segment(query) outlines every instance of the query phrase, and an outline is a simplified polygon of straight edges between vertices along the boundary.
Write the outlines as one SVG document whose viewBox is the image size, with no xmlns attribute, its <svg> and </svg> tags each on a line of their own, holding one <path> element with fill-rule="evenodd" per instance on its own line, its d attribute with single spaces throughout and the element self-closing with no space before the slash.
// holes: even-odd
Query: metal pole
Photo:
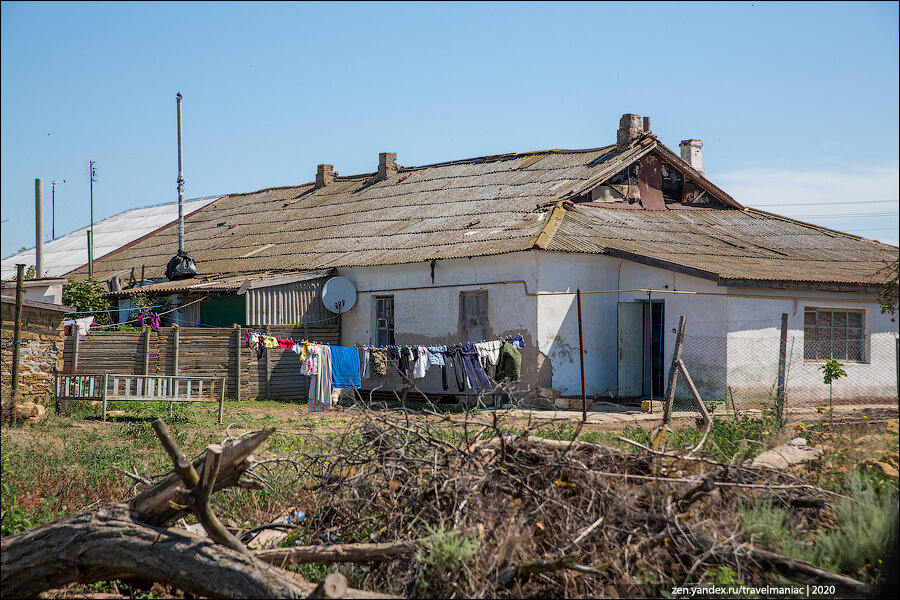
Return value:
<svg viewBox="0 0 900 600">
<path fill-rule="evenodd" d="M 67 182 L 64 178 L 63 180 L 59 181 L 51 181 L 52 195 L 52 239 L 55 240 L 55 186 L 59 184 L 63 184 Z"/>
<path fill-rule="evenodd" d="M 89 279 L 93 277 L 93 264 L 92 241 L 92 231 L 90 228 L 87 232 L 87 245 L 88 259 L 89 275 Z"/>
<path fill-rule="evenodd" d="M 35 225 L 36 229 L 35 264 L 35 277 L 40 279 L 43 275 L 43 181 L 39 178 L 35 178 Z"/>
<path fill-rule="evenodd" d="M 14 330 L 13 350 L 12 373 L 12 388 L 11 397 L 13 416 L 13 424 L 15 427 L 16 421 L 15 404 L 18 387 L 18 372 L 20 349 L 21 318 L 23 295 L 23 283 L 25 264 L 17 264 L 17 279 Z"/>
<path fill-rule="evenodd" d="M 183 208 L 184 188 L 183 167 L 182 152 L 183 148 L 182 143 L 182 117 L 181 106 L 182 96 L 180 92 L 176 94 L 177 114 L 177 141 L 178 171 L 177 185 L 178 191 L 178 251 L 184 251 L 184 223 Z"/>
<path fill-rule="evenodd" d="M 93 278 L 93 241 L 94 243 L 93 234 L 93 193 L 94 171 L 94 161 L 89 161 L 90 196 L 90 225 L 88 242 L 89 266 L 89 278 Z"/>
<path fill-rule="evenodd" d="M 578 324 L 579 340 L 580 360 L 581 382 L 582 405 L 583 411 L 583 420 L 586 421 L 587 417 L 587 407 L 586 398 L 585 379 L 584 356 L 583 331 L 582 322 L 582 313 L 581 292 L 580 287 L 577 291 L 577 304 Z"/>
</svg>

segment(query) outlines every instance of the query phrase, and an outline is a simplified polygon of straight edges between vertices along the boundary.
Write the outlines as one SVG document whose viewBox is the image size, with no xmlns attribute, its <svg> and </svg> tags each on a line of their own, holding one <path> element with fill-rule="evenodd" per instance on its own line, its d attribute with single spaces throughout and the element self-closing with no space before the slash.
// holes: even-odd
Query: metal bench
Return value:
<svg viewBox="0 0 900 600">
<path fill-rule="evenodd" d="M 172 416 L 173 403 L 198 402 L 218 402 L 218 424 L 222 423 L 223 418 L 226 377 L 97 374 L 57 374 L 55 378 L 54 397 L 57 414 L 59 414 L 62 403 L 69 403 L 80 400 L 101 401 L 101 419 L 106 422 L 107 403 L 113 401 L 150 402 L 169 402 L 169 415 Z"/>
</svg>

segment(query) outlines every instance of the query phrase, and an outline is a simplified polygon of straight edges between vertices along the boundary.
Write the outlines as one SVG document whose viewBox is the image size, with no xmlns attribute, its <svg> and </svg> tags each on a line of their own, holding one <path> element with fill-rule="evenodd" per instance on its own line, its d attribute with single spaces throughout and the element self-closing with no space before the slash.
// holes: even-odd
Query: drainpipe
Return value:
<svg viewBox="0 0 900 600">
<path fill-rule="evenodd" d="M 12 370 L 12 387 L 11 398 L 13 417 L 13 426 L 16 426 L 16 416 L 15 409 L 18 386 L 18 373 L 20 350 L 21 319 L 23 295 L 24 264 L 17 264 L 17 278 L 13 349 Z"/>
</svg>

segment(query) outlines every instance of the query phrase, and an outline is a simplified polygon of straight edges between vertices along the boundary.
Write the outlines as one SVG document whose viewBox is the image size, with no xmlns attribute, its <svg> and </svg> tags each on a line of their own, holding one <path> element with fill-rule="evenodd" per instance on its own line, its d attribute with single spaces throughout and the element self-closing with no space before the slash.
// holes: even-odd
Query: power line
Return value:
<svg viewBox="0 0 900 600">
<path fill-rule="evenodd" d="M 766 207 L 800 206 L 812 206 L 835 205 L 846 205 L 850 206 L 860 204 L 867 204 L 895 202 L 900 202 L 900 199 L 895 199 L 891 200 L 872 200 L 850 201 L 823 202 L 805 203 L 770 204 L 755 204 L 751 207 L 759 208 Z"/>
<path fill-rule="evenodd" d="M 895 211 L 893 212 L 857 214 L 850 213 L 840 214 L 816 214 L 794 215 L 789 218 L 851 218 L 874 217 L 879 217 L 900 215 L 900 212 Z"/>
</svg>

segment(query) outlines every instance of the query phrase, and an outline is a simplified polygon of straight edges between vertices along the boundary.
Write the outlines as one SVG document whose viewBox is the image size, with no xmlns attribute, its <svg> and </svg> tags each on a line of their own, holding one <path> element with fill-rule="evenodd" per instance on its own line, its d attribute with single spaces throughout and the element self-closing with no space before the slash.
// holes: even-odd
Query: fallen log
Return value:
<svg viewBox="0 0 900 600">
<path fill-rule="evenodd" d="M 137 515 L 127 504 L 107 504 L 93 511 L 79 513 L 2 540 L 2 573 L 0 577 L 0 594 L 7 598 L 34 598 L 44 591 L 75 583 L 84 584 L 102 580 L 136 578 L 169 584 L 183 591 L 208 597 L 231 598 L 265 597 L 284 598 L 306 598 L 314 592 L 316 585 L 296 581 L 279 569 L 203 537 L 184 531 L 149 526 L 137 520 Z M 349 588 L 343 598 L 390 598 L 385 595 Z"/>
</svg>

